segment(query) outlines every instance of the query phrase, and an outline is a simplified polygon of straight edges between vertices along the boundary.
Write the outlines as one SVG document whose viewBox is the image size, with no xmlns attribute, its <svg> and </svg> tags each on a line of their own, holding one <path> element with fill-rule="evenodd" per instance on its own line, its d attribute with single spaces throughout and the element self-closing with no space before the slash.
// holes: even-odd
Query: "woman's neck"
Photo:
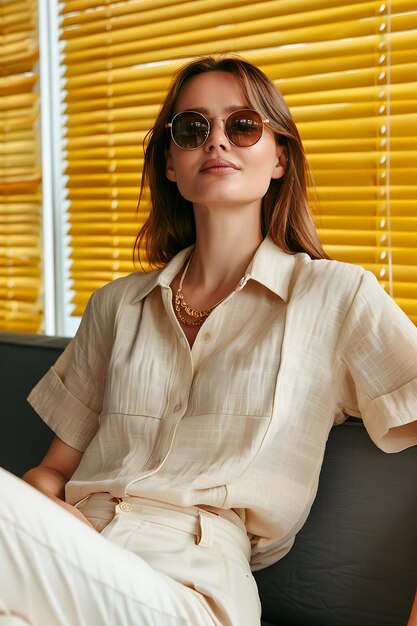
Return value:
<svg viewBox="0 0 417 626">
<path fill-rule="evenodd" d="M 217 291 L 220 285 L 233 288 L 243 275 L 251 259 L 262 240 L 260 219 L 253 210 L 245 215 L 238 211 L 219 211 L 202 214 L 196 210 L 196 243 L 192 259 L 187 274 L 187 282 L 189 289 L 197 286 L 209 293 Z"/>
</svg>

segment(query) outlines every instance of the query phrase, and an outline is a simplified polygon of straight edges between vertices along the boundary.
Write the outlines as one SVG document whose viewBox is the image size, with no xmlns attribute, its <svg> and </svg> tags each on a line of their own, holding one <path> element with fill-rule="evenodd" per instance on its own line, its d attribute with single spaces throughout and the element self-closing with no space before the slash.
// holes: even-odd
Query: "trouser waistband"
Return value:
<svg viewBox="0 0 417 626">
<path fill-rule="evenodd" d="M 245 527 L 239 516 L 232 510 L 224 510 L 207 506 L 180 506 L 134 496 L 115 497 L 108 493 L 93 493 L 80 503 L 82 509 L 88 509 L 87 515 L 94 516 L 94 508 L 112 503 L 114 507 L 114 513 L 121 514 L 133 514 L 144 521 L 153 522 L 193 534 L 197 545 L 210 547 L 215 540 L 228 541 L 238 545 L 239 549 L 243 551 L 249 562 L 251 550 Z"/>
</svg>

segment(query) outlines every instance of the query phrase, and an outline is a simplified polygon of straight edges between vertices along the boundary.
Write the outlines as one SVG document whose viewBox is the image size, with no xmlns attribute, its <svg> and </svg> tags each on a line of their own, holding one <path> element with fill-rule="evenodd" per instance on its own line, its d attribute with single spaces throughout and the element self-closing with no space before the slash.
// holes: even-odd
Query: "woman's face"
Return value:
<svg viewBox="0 0 417 626">
<path fill-rule="evenodd" d="M 197 149 L 189 151 L 179 148 L 172 140 L 167 155 L 166 175 L 168 179 L 176 183 L 182 196 L 193 203 L 194 207 L 203 206 L 241 207 L 251 204 L 260 210 L 262 197 L 266 194 L 272 178 L 276 179 L 284 176 L 285 157 L 282 146 L 277 145 L 273 132 L 265 125 L 261 139 L 254 146 L 238 147 L 231 144 L 225 134 L 223 120 L 232 110 L 240 108 L 249 108 L 238 81 L 232 74 L 224 72 L 208 72 L 193 77 L 182 87 L 173 114 L 187 110 L 199 111 L 211 122 L 211 132 L 205 144 Z"/>
</svg>

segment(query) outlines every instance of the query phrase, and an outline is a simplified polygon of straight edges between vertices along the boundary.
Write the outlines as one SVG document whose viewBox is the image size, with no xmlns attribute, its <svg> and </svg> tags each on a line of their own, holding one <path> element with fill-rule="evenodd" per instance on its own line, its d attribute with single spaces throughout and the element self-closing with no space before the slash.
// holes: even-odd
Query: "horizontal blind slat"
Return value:
<svg viewBox="0 0 417 626">
<path fill-rule="evenodd" d="M 69 233 L 75 246 L 71 252 L 76 311 L 82 310 L 91 289 L 131 269 L 131 240 L 146 214 L 146 203 L 135 213 L 143 157 L 141 143 L 161 103 L 173 71 L 190 56 L 228 49 L 242 53 L 268 73 L 284 94 L 292 110 L 314 170 L 318 198 L 316 224 L 329 252 L 342 260 L 361 263 L 376 274 L 386 288 L 388 275 L 387 232 L 393 245 L 394 295 L 412 312 L 415 299 L 413 257 L 416 240 L 414 203 L 417 189 L 413 182 L 417 156 L 416 82 L 417 68 L 417 11 L 411 0 L 392 0 L 390 20 L 387 7 L 379 2 L 349 2 L 346 6 L 331 0 L 320 2 L 242 2 L 237 11 L 235 2 L 202 0 L 172 4 L 163 1 L 120 4 L 109 2 L 106 8 L 94 0 L 73 0 L 63 3 L 63 61 L 68 65 L 65 74 L 65 112 L 69 117 L 65 141 Z M 189 27 L 178 32 L 178 20 Z M 387 213 L 387 180 L 389 184 L 389 209 Z M 84 11 L 81 20 L 76 11 Z"/>
</svg>

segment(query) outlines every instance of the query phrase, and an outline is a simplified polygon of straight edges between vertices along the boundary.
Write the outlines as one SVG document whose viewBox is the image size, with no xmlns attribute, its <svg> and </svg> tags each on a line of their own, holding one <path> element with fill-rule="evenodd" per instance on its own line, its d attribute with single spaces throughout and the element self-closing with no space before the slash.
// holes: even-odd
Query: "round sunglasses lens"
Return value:
<svg viewBox="0 0 417 626">
<path fill-rule="evenodd" d="M 172 135 L 174 140 L 177 145 L 184 149 L 194 149 L 200 147 L 205 141 L 209 132 L 209 126 L 207 120 L 201 114 L 193 112 L 183 112 L 175 116 L 172 123 Z"/>
<path fill-rule="evenodd" d="M 261 117 L 256 111 L 248 110 L 240 110 L 231 114 L 227 119 L 226 131 L 230 141 L 235 145 L 239 147 L 246 147 L 254 145 L 261 138 L 263 130 L 263 122 Z"/>
</svg>

